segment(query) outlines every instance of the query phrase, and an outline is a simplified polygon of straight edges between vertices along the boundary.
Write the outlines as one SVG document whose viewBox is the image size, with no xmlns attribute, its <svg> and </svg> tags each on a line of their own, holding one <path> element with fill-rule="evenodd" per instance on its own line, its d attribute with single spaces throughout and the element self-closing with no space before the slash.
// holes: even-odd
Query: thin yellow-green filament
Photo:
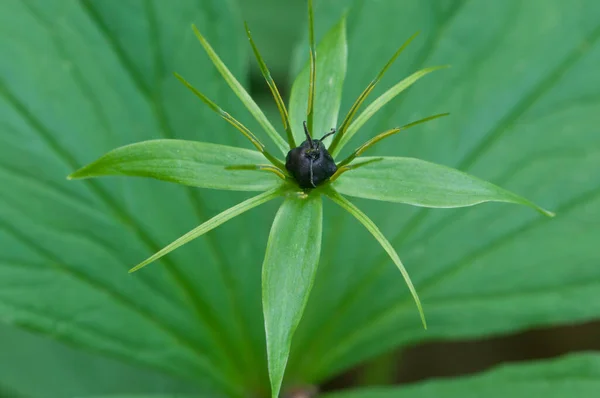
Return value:
<svg viewBox="0 0 600 398">
<path fill-rule="evenodd" d="M 391 66 L 408 45 L 418 36 L 420 32 L 417 32 L 403 43 L 389 60 L 376 77 L 369 84 L 357 99 L 350 109 L 339 128 L 337 134 L 329 148 L 330 152 L 334 151 L 339 144 L 342 138 L 360 107 Z"/>
<path fill-rule="evenodd" d="M 264 145 L 260 141 L 250 130 L 225 111 L 185 80 L 181 75 L 174 73 L 175 77 L 199 98 L 203 102 L 211 109 L 214 111 L 233 126 L 245 136 L 256 148 L 260 152 L 275 166 L 279 168 L 284 168 L 283 163 L 273 156 L 266 150 Z"/>
<path fill-rule="evenodd" d="M 252 170 L 265 171 L 272 172 L 285 181 L 287 177 L 281 169 L 272 165 L 266 165 L 260 164 L 256 165 L 251 164 L 247 165 L 238 165 L 228 166 L 224 169 L 231 170 Z"/>
<path fill-rule="evenodd" d="M 313 131 L 314 110 L 314 105 L 316 89 L 316 56 L 317 58 L 316 50 L 314 28 L 314 17 L 313 0 L 308 0 L 308 7 L 309 32 L 310 70 L 309 84 L 308 99 L 307 122 L 310 133 Z"/>
<path fill-rule="evenodd" d="M 245 23 L 246 32 L 250 43 L 258 63 L 263 76 L 267 83 L 273 96 L 282 119 L 282 123 L 286 132 L 288 143 L 291 149 L 296 147 L 296 144 L 293 135 L 287 109 L 284 102 L 267 66 L 256 45 L 253 39 L 247 23 Z"/>
<path fill-rule="evenodd" d="M 358 148 L 350 155 L 345 159 L 338 164 L 338 168 L 341 168 L 349 164 L 350 162 L 380 141 L 401 131 L 403 131 L 420 124 L 442 117 L 449 115 L 449 113 L 443 113 L 427 117 L 405 125 L 404 126 L 388 130 L 376 136 L 365 143 Z"/>
</svg>

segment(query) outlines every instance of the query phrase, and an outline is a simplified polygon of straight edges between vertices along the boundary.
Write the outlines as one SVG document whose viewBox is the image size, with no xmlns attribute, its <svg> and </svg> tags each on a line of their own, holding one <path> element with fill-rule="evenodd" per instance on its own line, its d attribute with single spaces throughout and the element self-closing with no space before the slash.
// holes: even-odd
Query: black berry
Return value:
<svg viewBox="0 0 600 398">
<path fill-rule="evenodd" d="M 307 139 L 299 146 L 289 151 L 286 158 L 286 168 L 298 183 L 301 188 L 315 188 L 328 180 L 338 170 L 334 160 L 323 143 L 323 139 L 330 135 L 335 133 L 334 129 L 319 140 L 311 138 L 305 122 L 304 127 Z"/>
</svg>

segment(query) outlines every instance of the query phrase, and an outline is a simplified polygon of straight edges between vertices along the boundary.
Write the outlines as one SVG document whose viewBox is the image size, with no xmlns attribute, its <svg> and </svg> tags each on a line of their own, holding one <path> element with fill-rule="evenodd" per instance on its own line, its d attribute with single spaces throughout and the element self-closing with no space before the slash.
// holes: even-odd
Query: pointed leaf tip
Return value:
<svg viewBox="0 0 600 398">
<path fill-rule="evenodd" d="M 392 87 L 366 107 L 364 111 L 350 124 L 345 133 L 339 140 L 339 145 L 338 145 L 331 149 L 332 156 L 336 157 L 344 147 L 366 122 L 382 108 L 401 93 L 410 87 L 419 80 L 425 76 L 435 71 L 447 68 L 450 65 L 442 65 L 440 66 L 435 66 L 422 69 L 405 78 Z"/>
<path fill-rule="evenodd" d="M 347 211 L 353 216 L 369 231 L 382 247 L 399 270 L 402 275 L 412 297 L 417 307 L 422 324 L 425 330 L 427 329 L 427 323 L 420 299 L 408 273 L 395 250 L 391 244 L 371 219 L 357 207 L 334 189 L 331 188 L 325 191 L 327 196 L 335 203 Z"/>
<path fill-rule="evenodd" d="M 356 100 L 352 106 L 341 124 L 337 135 L 333 140 L 328 150 L 332 153 L 337 153 L 337 148 L 340 144 L 340 143 L 358 110 L 389 69 L 401 54 L 420 33 L 416 32 L 403 43 L 396 51 L 384 66 Z M 345 23 L 345 18 L 343 22 Z"/>
<path fill-rule="evenodd" d="M 234 76 L 195 25 L 191 25 L 194 33 L 215 67 L 237 97 L 263 128 L 283 154 L 287 154 L 289 150 L 287 143 L 278 133 L 269 121 L 260 107 L 259 107 L 239 81 Z"/>
<path fill-rule="evenodd" d="M 133 273 L 168 254 L 173 251 L 208 232 L 233 218 L 238 216 L 247 211 L 271 200 L 279 196 L 280 188 L 276 188 L 246 200 L 224 211 L 203 223 L 174 241 L 153 255 L 129 270 L 129 273 Z"/>
<path fill-rule="evenodd" d="M 225 169 L 226 166 L 234 166 L 263 163 L 264 157 L 257 151 L 222 145 L 191 141 L 168 139 L 144 141 L 114 149 L 68 176 L 67 179 L 80 179 L 111 176 L 125 176 L 149 178 L 190 186 L 213 189 L 248 191 L 263 191 L 268 190 L 280 184 L 279 179 L 263 173 L 229 170 Z"/>
<path fill-rule="evenodd" d="M 283 126 L 286 132 L 289 148 L 290 149 L 294 148 L 297 146 L 294 139 L 287 109 L 275 82 L 272 77 L 270 72 L 255 42 L 254 41 L 247 22 L 245 22 L 245 26 L 247 37 L 259 66 L 262 74 L 272 94 L 281 117 Z"/>
<path fill-rule="evenodd" d="M 370 148 L 379 142 L 387 138 L 400 132 L 421 124 L 443 117 L 448 116 L 450 113 L 443 113 L 441 114 L 433 115 L 407 124 L 403 126 L 391 129 L 380 134 L 369 140 L 358 148 L 351 154 L 345 159 L 338 164 L 338 168 L 345 166 L 351 162 L 357 157 L 361 155 Z"/>
<path fill-rule="evenodd" d="M 66 179 L 70 181 L 75 180 L 86 179 L 92 177 L 89 175 L 89 170 L 91 167 L 95 162 L 92 163 L 84 166 L 75 171 L 67 176 Z"/>
<path fill-rule="evenodd" d="M 311 87 L 310 79 L 317 77 L 314 84 L 318 89 L 313 99 L 315 111 L 312 130 L 309 123 L 309 131 L 317 135 L 327 132 L 333 127 L 338 126 L 338 117 L 341 104 L 343 86 L 346 74 L 348 52 L 347 35 L 343 18 L 331 28 L 320 41 L 317 48 L 316 69 L 316 76 L 311 76 L 311 63 L 309 58 L 293 83 L 289 103 L 289 114 L 293 132 L 297 143 L 305 140 L 301 122 L 307 121 L 306 114 L 307 110 L 306 105 L 309 98 Z M 328 146 L 333 137 L 328 137 L 324 143 Z"/>
<path fill-rule="evenodd" d="M 287 197 L 277 213 L 270 232 L 262 272 L 262 297 L 267 348 L 268 366 L 271 383 L 272 397 L 278 397 L 288 360 L 293 336 L 303 314 L 316 275 L 321 249 L 322 227 L 322 201 L 319 195 L 311 195 L 305 199 L 294 196 Z"/>
<path fill-rule="evenodd" d="M 537 211 L 543 215 L 550 218 L 554 218 L 556 215 L 556 213 L 548 210 L 539 206 L 532 202 L 526 201 L 529 203 L 523 203 L 525 204 Z"/>
<path fill-rule="evenodd" d="M 486 202 L 504 202 L 525 205 L 549 217 L 553 217 L 554 213 L 544 209 L 531 201 L 491 183 L 449 167 L 414 158 L 392 157 L 383 157 L 383 160 L 373 163 L 347 174 L 342 178 L 337 179 L 334 184 L 336 190 L 342 194 L 357 197 L 390 202 L 410 204 L 415 206 L 437 208 L 453 208 L 477 205 Z M 371 157 L 361 157 L 360 159 L 368 161 Z"/>
</svg>

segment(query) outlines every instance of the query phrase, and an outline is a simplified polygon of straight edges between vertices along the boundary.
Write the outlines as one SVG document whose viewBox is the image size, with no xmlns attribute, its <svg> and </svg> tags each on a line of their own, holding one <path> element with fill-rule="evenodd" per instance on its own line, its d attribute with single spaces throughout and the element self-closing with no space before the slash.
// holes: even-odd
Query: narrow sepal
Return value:
<svg viewBox="0 0 600 398">
<path fill-rule="evenodd" d="M 334 152 L 336 148 L 345 134 L 356 113 L 361 106 L 395 61 L 404 50 L 419 34 L 419 32 L 418 31 L 403 43 L 373 80 L 369 84 L 357 99 L 350 109 L 339 128 L 336 136 L 333 140 L 329 150 L 330 152 Z"/>
</svg>

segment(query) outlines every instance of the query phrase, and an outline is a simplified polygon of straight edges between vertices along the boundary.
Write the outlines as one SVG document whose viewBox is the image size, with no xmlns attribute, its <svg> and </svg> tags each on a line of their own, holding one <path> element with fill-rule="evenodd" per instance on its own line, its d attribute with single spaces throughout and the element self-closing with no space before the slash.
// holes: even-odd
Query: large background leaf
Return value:
<svg viewBox="0 0 600 398">
<path fill-rule="evenodd" d="M 245 44 L 243 29 L 228 1 L 180 1 L 175 8 L 161 1 L 28 1 L 10 0 L 0 3 L 2 61 L 0 65 L 0 106 L 2 110 L 0 158 L 0 243 L 0 319 L 106 355 L 118 357 L 196 381 L 203 389 L 257 388 L 266 384 L 262 323 L 260 316 L 260 266 L 270 223 L 271 209 L 266 208 L 235 221 L 172 255 L 150 271 L 131 276 L 125 271 L 158 248 L 247 195 L 209 192 L 146 180 L 86 182 L 66 182 L 66 175 L 114 147 L 146 139 L 175 137 L 249 147 L 235 130 L 199 104 L 170 74 L 177 70 L 241 120 L 247 115 L 221 80 L 189 28 L 192 21 L 200 27 L 234 73 L 244 79 Z"/>
<path fill-rule="evenodd" d="M 0 387 L 0 397 L 5 398 L 40 397 L 77 397 L 86 396 L 89 391 L 93 390 L 98 393 L 115 394 L 126 392 L 137 393 L 147 392 L 160 393 L 180 393 L 193 392 L 197 388 L 190 382 L 187 386 L 179 380 L 165 376 L 159 372 L 148 371 L 128 365 L 113 359 L 96 356 L 67 347 L 63 344 L 2 325 L 0 329 L 0 349 L 2 353 L 0 364 L 0 373 L 2 380 Z"/>
<path fill-rule="evenodd" d="M 475 398 L 484 397 L 495 398 L 512 397 L 521 398 L 537 397 L 560 398 L 574 396 L 582 398 L 591 398 L 596 397 L 600 388 L 600 359 L 598 355 L 586 354 L 567 357 L 545 362 L 504 366 L 477 376 L 456 380 L 439 380 L 403 388 L 375 388 L 324 395 L 328 398 L 395 398 L 399 397 L 422 398 L 436 397 L 441 398 Z"/>
<path fill-rule="evenodd" d="M 600 277 L 594 231 L 600 218 L 598 169 L 600 165 L 598 124 L 600 117 L 597 89 L 600 79 L 596 66 L 600 61 L 598 3 L 582 0 L 567 4 L 561 1 L 401 1 L 386 0 L 377 2 L 355 1 L 348 17 L 349 65 L 342 108 L 345 112 L 399 44 L 419 29 L 423 32 L 389 72 L 373 97 L 420 67 L 450 63 L 452 67 L 424 79 L 389 105 L 364 128 L 343 152 L 349 151 L 377 133 L 433 113 L 450 112 L 452 116 L 423 125 L 392 138 L 369 155 L 395 155 L 416 157 L 454 167 L 507 188 L 557 212 L 556 219 L 547 219 L 527 209 L 491 204 L 460 210 L 425 210 L 399 205 L 357 201 L 392 240 L 419 291 L 430 328 L 423 332 L 408 293 L 392 263 L 361 232 L 349 227 L 347 215 L 335 215 L 326 207 L 323 263 L 291 359 L 290 371 L 307 380 L 319 380 L 384 351 L 426 340 L 465 338 L 516 331 L 537 326 L 584 321 L 600 316 L 600 307 L 594 297 L 598 294 Z M 320 23 L 331 24 L 344 10 L 332 2 L 317 9 Z"/>
<path fill-rule="evenodd" d="M 265 138 L 219 77 L 188 28 L 195 22 L 236 76 L 243 82 L 249 53 L 240 20 L 224 0 L 181 0 L 174 7 L 160 1 L 91 1 L 96 13 L 86 11 L 85 2 L 65 0 L 0 1 L 0 184 L 0 320 L 81 347 L 93 354 L 76 352 L 40 339 L 36 356 L 26 360 L 18 344 L 32 344 L 28 337 L 2 333 L 9 351 L 0 346 L 0 391 L 38 397 L 138 392 L 191 391 L 188 386 L 143 370 L 148 365 L 195 381 L 200 390 L 222 390 L 201 366 L 203 357 L 262 396 L 268 390 L 260 300 L 260 268 L 274 207 L 254 209 L 136 276 L 125 275 L 127 268 L 152 253 L 152 246 L 164 244 L 248 195 L 193 190 L 158 182 L 127 179 L 100 181 L 95 188 L 83 182 L 66 182 L 64 176 L 114 147 L 146 139 L 174 137 L 250 147 L 238 133 L 204 107 L 169 75 L 175 70 Z M 550 221 L 526 209 L 490 204 L 469 209 L 424 211 L 401 205 L 355 201 L 390 237 L 419 289 L 431 328 L 424 334 L 399 273 L 373 241 L 332 205 L 325 205 L 324 250 L 312 298 L 297 335 L 288 378 L 299 383 L 323 379 L 386 350 L 429 340 L 486 336 L 539 326 L 598 318 L 598 258 L 593 233 L 599 222 L 598 92 L 599 81 L 598 6 L 595 1 L 520 0 L 379 1 L 316 1 L 317 38 L 322 38 L 349 5 L 355 6 L 348 16 L 349 66 L 341 112 L 345 112 L 401 42 L 420 29 L 422 34 L 399 59 L 370 99 L 422 66 L 452 64 L 453 68 L 431 75 L 390 104 L 345 149 L 345 153 L 383 130 L 438 112 L 452 111 L 452 116 L 398 135 L 369 154 L 411 156 L 456 167 L 526 196 L 559 214 Z M 293 42 L 306 25 L 304 1 L 241 1 L 258 45 L 283 91 Z M 176 265 L 204 304 L 199 317 L 167 271 L 166 264 Z M 173 333 L 159 326 L 165 323 L 203 351 L 174 343 Z M 143 364 L 141 370 L 93 356 L 97 353 Z M 292 70 L 297 73 L 306 60 L 306 46 L 300 46 Z M 234 369 L 223 346 L 230 344 L 240 369 Z M 48 376 L 49 368 L 62 375 L 61 390 Z M 114 384 L 112 373 L 121 371 L 131 383 Z M 71 354 L 75 358 L 76 372 L 61 362 Z M 98 197 L 98 186 L 108 195 Z"/>
</svg>

